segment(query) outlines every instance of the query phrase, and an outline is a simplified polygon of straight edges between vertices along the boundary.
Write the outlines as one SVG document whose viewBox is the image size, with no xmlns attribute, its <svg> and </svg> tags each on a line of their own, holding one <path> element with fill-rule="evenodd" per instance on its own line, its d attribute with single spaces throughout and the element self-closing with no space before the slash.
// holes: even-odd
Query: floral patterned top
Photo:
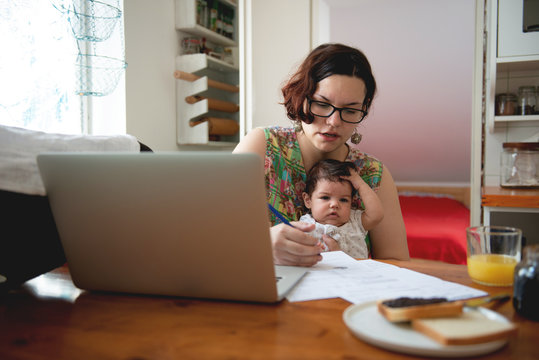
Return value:
<svg viewBox="0 0 539 360">
<path fill-rule="evenodd" d="M 302 195 L 305 188 L 306 173 L 295 131 L 291 128 L 273 126 L 264 128 L 266 143 L 266 149 L 264 162 L 266 189 L 268 202 L 286 218 L 290 221 L 298 221 L 305 212 Z M 383 167 L 382 163 L 376 159 L 354 148 L 350 148 L 346 160 L 355 163 L 359 174 L 376 192 L 380 185 Z M 360 199 L 356 192 L 351 206 L 356 209 L 364 209 Z M 272 226 L 280 222 L 272 213 L 270 219 Z M 370 251 L 370 241 L 367 236 L 366 242 Z"/>
</svg>

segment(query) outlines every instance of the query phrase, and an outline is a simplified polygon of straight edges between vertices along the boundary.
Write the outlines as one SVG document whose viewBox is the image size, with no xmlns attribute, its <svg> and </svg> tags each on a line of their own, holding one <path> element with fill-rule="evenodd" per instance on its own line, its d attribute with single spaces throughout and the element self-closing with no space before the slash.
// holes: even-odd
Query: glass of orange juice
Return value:
<svg viewBox="0 0 539 360">
<path fill-rule="evenodd" d="M 520 261 L 522 231 L 516 228 L 501 226 L 474 226 L 466 229 L 467 235 L 467 264 L 468 274 L 474 282 L 484 285 L 495 286 L 511 286 L 513 283 L 515 265 Z"/>
</svg>

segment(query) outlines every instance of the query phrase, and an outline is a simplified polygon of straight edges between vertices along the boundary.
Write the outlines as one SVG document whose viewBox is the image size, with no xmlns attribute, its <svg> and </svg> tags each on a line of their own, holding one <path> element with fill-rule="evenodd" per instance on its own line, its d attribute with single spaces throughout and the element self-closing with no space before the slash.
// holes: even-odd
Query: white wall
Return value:
<svg viewBox="0 0 539 360">
<path fill-rule="evenodd" d="M 128 64 L 126 71 L 126 125 L 127 133 L 135 136 L 154 150 L 169 151 L 178 149 L 176 142 L 176 125 L 175 80 L 173 76 L 174 71 L 177 45 L 177 35 L 175 29 L 174 0 L 126 0 L 124 4 L 126 60 Z"/>
<path fill-rule="evenodd" d="M 246 77 L 252 76 L 252 88 L 245 87 L 248 128 L 273 124 L 290 125 L 281 104 L 280 86 L 311 49 L 311 43 L 326 39 L 348 43 L 364 50 L 372 63 L 379 86 L 379 92 L 369 116 L 360 127 L 365 139 L 359 148 L 374 155 L 387 164 L 398 182 L 468 184 L 470 177 L 470 146 L 474 35 L 474 0 L 271 0 L 245 0 L 246 26 L 252 32 L 245 34 L 246 60 Z M 174 0 L 127 0 L 125 6 L 126 61 L 127 133 L 134 135 L 155 150 L 176 150 L 175 81 L 172 75 L 175 65 L 177 35 L 174 26 Z M 326 26 L 330 34 L 316 34 L 312 40 L 311 28 L 324 29 L 317 19 L 325 13 L 330 21 Z M 314 4 L 315 9 L 325 9 L 316 17 L 317 23 L 311 23 L 311 8 Z"/>
<path fill-rule="evenodd" d="M 470 180 L 470 158 L 473 73 L 475 2 L 471 0 L 325 0 L 321 0 L 329 9 L 329 40 L 348 44 L 360 48 L 370 60 L 378 85 L 378 92 L 369 115 L 359 128 L 364 140 L 359 146 L 363 151 L 373 154 L 388 166 L 398 183 L 454 183 L 468 184 Z"/>
<path fill-rule="evenodd" d="M 311 22 L 310 18 L 311 9 L 310 0 L 246 0 L 246 53 L 249 54 L 246 60 L 246 82 L 248 87 L 246 97 L 248 129 L 264 126 L 275 125 L 290 126 L 291 122 L 287 118 L 284 106 L 279 104 L 282 100 L 281 89 L 284 83 L 310 50 Z"/>
</svg>

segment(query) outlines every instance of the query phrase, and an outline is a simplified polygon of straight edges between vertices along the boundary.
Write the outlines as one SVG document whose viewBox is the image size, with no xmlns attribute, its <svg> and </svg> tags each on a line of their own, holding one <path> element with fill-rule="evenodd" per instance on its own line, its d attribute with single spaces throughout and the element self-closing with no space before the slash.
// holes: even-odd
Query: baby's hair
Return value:
<svg viewBox="0 0 539 360">
<path fill-rule="evenodd" d="M 341 178 L 341 176 L 350 176 L 350 170 L 355 170 L 356 168 L 354 163 L 347 161 L 343 162 L 331 159 L 326 159 L 318 162 L 311 168 L 307 175 L 306 187 L 304 191 L 311 196 L 318 182 L 322 180 L 327 180 L 333 182 L 346 182 L 347 180 Z M 355 191 L 352 185 L 352 193 Z"/>
</svg>

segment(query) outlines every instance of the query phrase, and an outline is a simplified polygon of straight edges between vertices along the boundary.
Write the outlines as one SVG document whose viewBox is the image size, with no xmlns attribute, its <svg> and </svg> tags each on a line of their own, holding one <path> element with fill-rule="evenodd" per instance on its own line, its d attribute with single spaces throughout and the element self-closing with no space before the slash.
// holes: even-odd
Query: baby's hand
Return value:
<svg viewBox="0 0 539 360">
<path fill-rule="evenodd" d="M 327 236 L 325 235 L 323 235 L 323 237 L 319 239 L 318 245 L 322 250 L 322 252 L 326 252 L 330 250 L 328 246 L 324 240 L 323 238 Z"/>
<path fill-rule="evenodd" d="M 366 184 L 364 180 L 363 180 L 356 170 L 350 170 L 350 176 L 341 176 L 341 178 L 350 181 L 353 186 L 356 190 L 359 190 L 361 186 L 367 185 Z"/>
<path fill-rule="evenodd" d="M 336 251 L 341 250 L 341 249 L 338 243 L 335 239 L 328 235 L 323 234 L 321 242 L 323 243 L 327 250 L 324 251 Z"/>
</svg>

